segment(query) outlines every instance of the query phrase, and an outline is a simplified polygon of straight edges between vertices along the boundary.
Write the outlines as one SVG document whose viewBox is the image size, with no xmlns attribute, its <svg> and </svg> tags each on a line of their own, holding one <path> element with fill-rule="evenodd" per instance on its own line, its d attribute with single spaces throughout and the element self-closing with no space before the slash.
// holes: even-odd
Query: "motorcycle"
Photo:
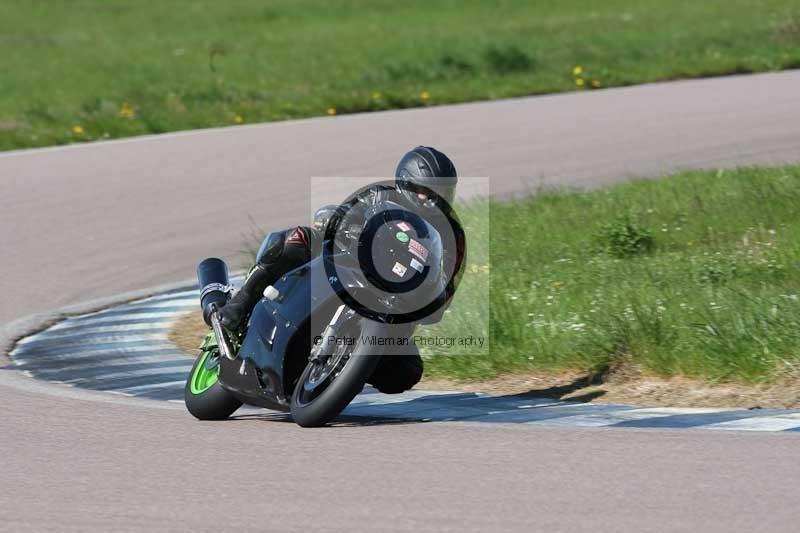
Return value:
<svg viewBox="0 0 800 533">
<path fill-rule="evenodd" d="M 371 207 L 359 230 L 326 231 L 321 254 L 306 264 L 286 273 L 266 289 L 242 333 L 230 333 L 221 326 L 217 311 L 231 295 L 227 266 L 220 258 L 207 258 L 198 265 L 201 306 L 211 328 L 205 339 L 185 385 L 185 403 L 189 412 L 200 420 L 220 420 L 230 417 L 243 403 L 289 413 L 300 427 L 323 426 L 339 415 L 361 391 L 382 358 L 401 351 L 417 350 L 411 338 L 417 326 L 439 321 L 457 280 L 453 273 L 460 272 L 460 256 L 450 260 L 438 230 L 426 220 L 398 204 L 387 201 Z M 428 302 L 420 306 L 420 295 L 436 295 Z M 455 233 L 463 241 L 463 233 L 456 224 Z"/>
</svg>

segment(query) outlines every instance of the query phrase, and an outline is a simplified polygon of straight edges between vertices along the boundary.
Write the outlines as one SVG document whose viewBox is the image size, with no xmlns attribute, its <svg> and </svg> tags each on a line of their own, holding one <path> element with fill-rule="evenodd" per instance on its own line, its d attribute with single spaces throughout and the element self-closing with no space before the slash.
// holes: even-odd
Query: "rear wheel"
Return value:
<svg viewBox="0 0 800 533">
<path fill-rule="evenodd" d="M 300 376 L 293 392 L 290 407 L 294 421 L 299 425 L 305 427 L 316 427 L 324 425 L 340 414 L 360 391 L 379 363 L 383 350 L 362 341 L 374 337 L 380 338 L 385 335 L 385 326 L 357 315 L 350 320 L 352 326 L 345 328 L 348 332 L 340 338 L 352 338 L 354 343 L 347 345 L 324 348 L 317 361 L 310 361 Z"/>
<path fill-rule="evenodd" d="M 187 409 L 192 415 L 201 420 L 222 420 L 227 418 L 243 404 L 229 392 L 222 387 L 218 380 L 219 366 L 219 351 L 215 349 L 202 352 L 195 362 L 185 387 L 185 402 Z"/>
</svg>

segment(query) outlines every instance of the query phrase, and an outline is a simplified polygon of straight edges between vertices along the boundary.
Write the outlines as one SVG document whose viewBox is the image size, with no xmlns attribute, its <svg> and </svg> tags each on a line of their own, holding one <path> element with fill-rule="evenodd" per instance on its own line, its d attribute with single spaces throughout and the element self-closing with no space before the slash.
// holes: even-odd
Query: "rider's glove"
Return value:
<svg viewBox="0 0 800 533">
<path fill-rule="evenodd" d="M 242 303 L 231 300 L 221 308 L 217 310 L 217 313 L 221 323 L 228 331 L 236 331 L 240 330 L 248 311 Z"/>
</svg>

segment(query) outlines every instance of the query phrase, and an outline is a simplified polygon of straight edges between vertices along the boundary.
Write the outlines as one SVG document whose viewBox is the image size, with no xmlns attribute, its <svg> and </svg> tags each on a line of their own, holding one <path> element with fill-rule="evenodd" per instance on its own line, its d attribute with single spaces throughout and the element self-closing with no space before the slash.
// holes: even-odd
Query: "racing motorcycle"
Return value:
<svg viewBox="0 0 800 533">
<path fill-rule="evenodd" d="M 371 207 L 359 227 L 342 223 L 326 231 L 321 254 L 304 265 L 288 272 L 267 288 L 241 333 L 230 333 L 221 326 L 217 311 L 232 294 L 226 266 L 220 258 L 207 258 L 197 266 L 202 308 L 211 328 L 202 345 L 185 387 L 185 403 L 190 413 L 203 421 L 229 418 L 243 403 L 290 413 L 294 421 L 302 427 L 322 426 L 337 417 L 363 388 L 382 358 L 404 350 L 417 350 L 411 339 L 417 325 L 439 321 L 457 283 L 463 254 L 450 254 L 443 245 L 440 232 L 426 219 L 396 203 L 386 201 Z M 451 221 L 450 227 L 463 250 L 463 230 Z"/>
</svg>

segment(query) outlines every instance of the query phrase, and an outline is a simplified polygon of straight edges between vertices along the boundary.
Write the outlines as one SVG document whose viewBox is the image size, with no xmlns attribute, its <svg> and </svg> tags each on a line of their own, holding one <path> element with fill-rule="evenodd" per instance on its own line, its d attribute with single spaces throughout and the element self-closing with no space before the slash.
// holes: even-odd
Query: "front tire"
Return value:
<svg viewBox="0 0 800 533">
<path fill-rule="evenodd" d="M 200 420 L 225 420 L 243 404 L 229 392 L 222 387 L 218 379 L 219 367 L 219 354 L 218 349 L 203 351 L 194 363 L 185 387 L 185 404 L 189 412 L 196 418 Z"/>
<path fill-rule="evenodd" d="M 385 325 L 360 317 L 355 337 L 357 341 L 348 354 L 340 367 L 332 370 L 329 383 L 320 391 L 319 383 L 314 383 L 312 376 L 316 366 L 309 362 L 295 385 L 290 405 L 291 414 L 295 422 L 302 427 L 318 427 L 324 425 L 339 415 L 362 389 L 380 361 L 383 351 L 361 341 L 362 339 L 385 335 Z"/>
</svg>

